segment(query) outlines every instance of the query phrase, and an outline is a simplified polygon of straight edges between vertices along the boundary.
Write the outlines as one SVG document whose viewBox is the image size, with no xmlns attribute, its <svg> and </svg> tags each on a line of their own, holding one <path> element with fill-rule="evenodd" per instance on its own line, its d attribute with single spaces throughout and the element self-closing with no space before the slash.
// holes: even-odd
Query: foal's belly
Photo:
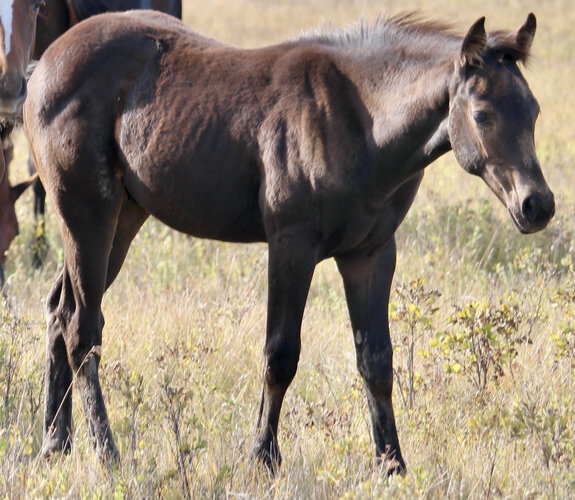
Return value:
<svg viewBox="0 0 575 500">
<path fill-rule="evenodd" d="M 220 171 L 214 166 L 200 166 L 188 165 L 176 167 L 157 164 L 144 169 L 125 173 L 125 184 L 129 193 L 139 205 L 160 221 L 179 231 L 198 237 L 227 241 L 244 242 L 265 241 L 265 235 L 259 203 L 259 179 L 254 175 L 249 175 L 245 172 L 232 174 L 225 168 Z"/>
</svg>

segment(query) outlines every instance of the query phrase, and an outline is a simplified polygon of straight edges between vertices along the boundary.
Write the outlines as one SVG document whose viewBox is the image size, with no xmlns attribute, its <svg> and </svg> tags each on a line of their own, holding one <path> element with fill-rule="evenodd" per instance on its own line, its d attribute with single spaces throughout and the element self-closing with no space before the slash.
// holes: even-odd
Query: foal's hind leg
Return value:
<svg viewBox="0 0 575 500">
<path fill-rule="evenodd" d="M 46 389 L 45 404 L 44 441 L 42 455 L 47 456 L 56 451 L 69 451 L 71 443 L 72 417 L 72 370 L 68 361 L 66 346 L 62 330 L 56 316 L 60 300 L 69 300 L 73 298 L 73 293 L 63 293 L 63 286 L 72 287 L 65 267 L 51 291 L 47 302 L 48 316 L 48 347 L 45 385 Z M 125 195 L 124 200 L 117 221 L 113 244 L 108 260 L 106 276 L 106 290 L 114 280 L 122 265 L 131 242 L 148 215 L 138 206 Z M 59 310 L 72 309 L 76 306 L 72 303 Z M 91 431 L 95 432 L 88 413 L 87 415 Z"/>
<path fill-rule="evenodd" d="M 66 347 L 61 328 L 56 316 L 56 310 L 59 304 L 66 272 L 63 270 L 49 293 L 47 304 L 47 356 L 45 374 L 45 401 L 44 424 L 44 437 L 41 456 L 48 456 L 57 451 L 69 451 L 71 443 L 72 421 L 72 371 L 67 358 Z"/>
<path fill-rule="evenodd" d="M 264 385 L 257 428 L 257 435 L 253 450 L 254 455 L 264 462 L 272 472 L 281 464 L 281 458 L 277 437 L 278 422 L 284 395 L 296 372 L 300 351 L 301 342 L 300 337 L 301 323 L 306 300 L 316 261 L 315 249 L 306 238 L 294 231 L 295 234 L 279 234 L 270 239 L 269 243 L 267 332 L 264 352 L 265 360 Z"/>
<path fill-rule="evenodd" d="M 395 268 L 396 252 L 395 242 L 393 238 L 383 250 L 374 254 L 363 254 L 336 259 L 339 270 L 343 278 L 348 306 L 354 335 L 358 369 L 365 383 L 377 456 L 386 460 L 386 468 L 389 473 L 406 471 L 400 449 L 392 405 L 392 387 L 393 383 L 392 350 L 388 321 L 388 306 L 391 283 Z"/>
<path fill-rule="evenodd" d="M 48 426 L 57 401 L 62 399 L 63 384 L 70 385 L 67 381 L 70 373 L 66 370 L 66 376 L 57 374 L 53 368 L 50 376 L 50 367 L 65 367 L 61 339 L 64 341 L 69 368 L 74 375 L 80 392 L 89 427 L 95 437 L 98 448 L 107 458 L 118 458 L 118 453 L 111 434 L 98 376 L 98 367 L 100 363 L 102 330 L 104 322 L 101 310 L 101 301 L 106 286 L 108 265 L 122 203 L 125 195 L 120 182 L 111 179 L 105 189 L 100 184 L 87 182 L 77 186 L 76 192 L 63 195 L 57 192 L 54 197 L 63 225 L 64 268 L 60 278 L 54 287 L 49 306 L 61 330 L 61 338 L 54 326 L 50 332 L 52 339 L 48 356 L 56 359 L 49 362 L 47 377 L 60 380 L 48 381 L 46 399 L 49 410 L 45 421 Z M 46 435 L 44 452 L 66 447 L 62 441 L 70 433 L 62 431 L 63 425 L 69 423 L 69 417 L 65 415 L 56 419 L 57 433 Z M 66 409 L 68 404 L 64 397 Z"/>
</svg>

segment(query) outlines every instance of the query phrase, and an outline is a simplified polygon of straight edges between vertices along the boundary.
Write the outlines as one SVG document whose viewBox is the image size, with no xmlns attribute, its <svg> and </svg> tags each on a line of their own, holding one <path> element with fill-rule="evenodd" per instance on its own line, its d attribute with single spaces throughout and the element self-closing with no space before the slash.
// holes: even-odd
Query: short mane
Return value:
<svg viewBox="0 0 575 500">
<path fill-rule="evenodd" d="M 331 24 L 304 32 L 295 40 L 309 41 L 326 45 L 345 47 L 367 47 L 384 44 L 392 46 L 404 43 L 408 40 L 437 37 L 459 39 L 452 33 L 452 25 L 436 21 L 425 20 L 417 12 L 410 12 L 391 17 L 379 16 L 374 23 L 369 23 L 363 18 L 358 22 L 345 28 L 341 28 L 335 25 Z"/>
<path fill-rule="evenodd" d="M 415 50 L 419 48 L 423 51 L 433 50 L 452 53 L 455 46 L 462 43 L 463 37 L 455 33 L 453 24 L 423 18 L 418 12 L 410 12 L 391 17 L 379 16 L 374 23 L 370 23 L 363 19 L 353 25 L 343 28 L 331 24 L 304 32 L 297 37 L 295 41 L 310 42 L 331 46 L 352 49 L 365 49 L 406 47 Z M 526 63 L 529 57 L 529 47 L 521 46 L 517 41 L 515 32 L 493 31 L 488 34 L 487 48 L 484 56 L 490 53 L 500 54 L 502 58 L 506 58 Z"/>
</svg>

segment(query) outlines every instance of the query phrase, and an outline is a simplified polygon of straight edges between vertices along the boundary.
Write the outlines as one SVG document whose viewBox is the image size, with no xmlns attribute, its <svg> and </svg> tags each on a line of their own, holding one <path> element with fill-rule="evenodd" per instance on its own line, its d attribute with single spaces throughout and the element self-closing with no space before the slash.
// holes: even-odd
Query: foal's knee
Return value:
<svg viewBox="0 0 575 500">
<path fill-rule="evenodd" d="M 373 395 L 385 398 L 391 397 L 393 382 L 393 369 L 392 360 L 393 356 L 391 347 L 381 351 L 375 352 L 370 352 L 364 351 L 358 358 L 358 369 L 368 388 Z"/>
<path fill-rule="evenodd" d="M 287 387 L 291 382 L 296 374 L 300 351 L 300 346 L 299 342 L 289 341 L 284 340 L 280 342 L 272 342 L 267 344 L 265 349 L 266 367 L 266 381 L 273 386 L 279 385 Z"/>
</svg>

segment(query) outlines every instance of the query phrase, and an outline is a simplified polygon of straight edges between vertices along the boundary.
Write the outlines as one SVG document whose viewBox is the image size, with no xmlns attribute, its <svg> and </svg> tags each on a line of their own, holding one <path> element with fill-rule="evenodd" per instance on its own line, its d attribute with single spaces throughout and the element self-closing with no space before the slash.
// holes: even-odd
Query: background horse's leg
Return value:
<svg viewBox="0 0 575 500">
<path fill-rule="evenodd" d="M 281 458 L 277 438 L 278 422 L 284 395 L 296 372 L 299 358 L 301 343 L 300 334 L 302 317 L 316 261 L 316 250 L 303 235 L 293 234 L 279 234 L 270 239 L 269 246 L 267 335 L 264 352 L 265 360 L 264 385 L 257 428 L 257 435 L 253 450 L 254 455 L 263 461 L 272 472 L 281 464 Z"/>
<path fill-rule="evenodd" d="M 34 218 L 36 226 L 34 235 L 32 263 L 35 268 L 41 267 L 47 252 L 47 244 L 45 232 L 45 207 L 46 191 L 39 178 L 34 181 L 33 187 L 34 199 Z M 36 174 L 36 169 L 31 154 L 29 154 L 28 161 L 28 170 L 30 175 Z"/>
<path fill-rule="evenodd" d="M 343 278 L 345 290 L 355 341 L 358 369 L 365 383 L 377 456 L 385 459 L 388 472 L 403 472 L 405 468 L 399 445 L 392 405 L 392 386 L 393 382 L 392 351 L 388 321 L 388 308 L 390 289 L 395 268 L 396 254 L 395 240 L 391 239 L 383 250 L 374 254 L 366 254 L 336 259 L 339 270 Z"/>
</svg>

